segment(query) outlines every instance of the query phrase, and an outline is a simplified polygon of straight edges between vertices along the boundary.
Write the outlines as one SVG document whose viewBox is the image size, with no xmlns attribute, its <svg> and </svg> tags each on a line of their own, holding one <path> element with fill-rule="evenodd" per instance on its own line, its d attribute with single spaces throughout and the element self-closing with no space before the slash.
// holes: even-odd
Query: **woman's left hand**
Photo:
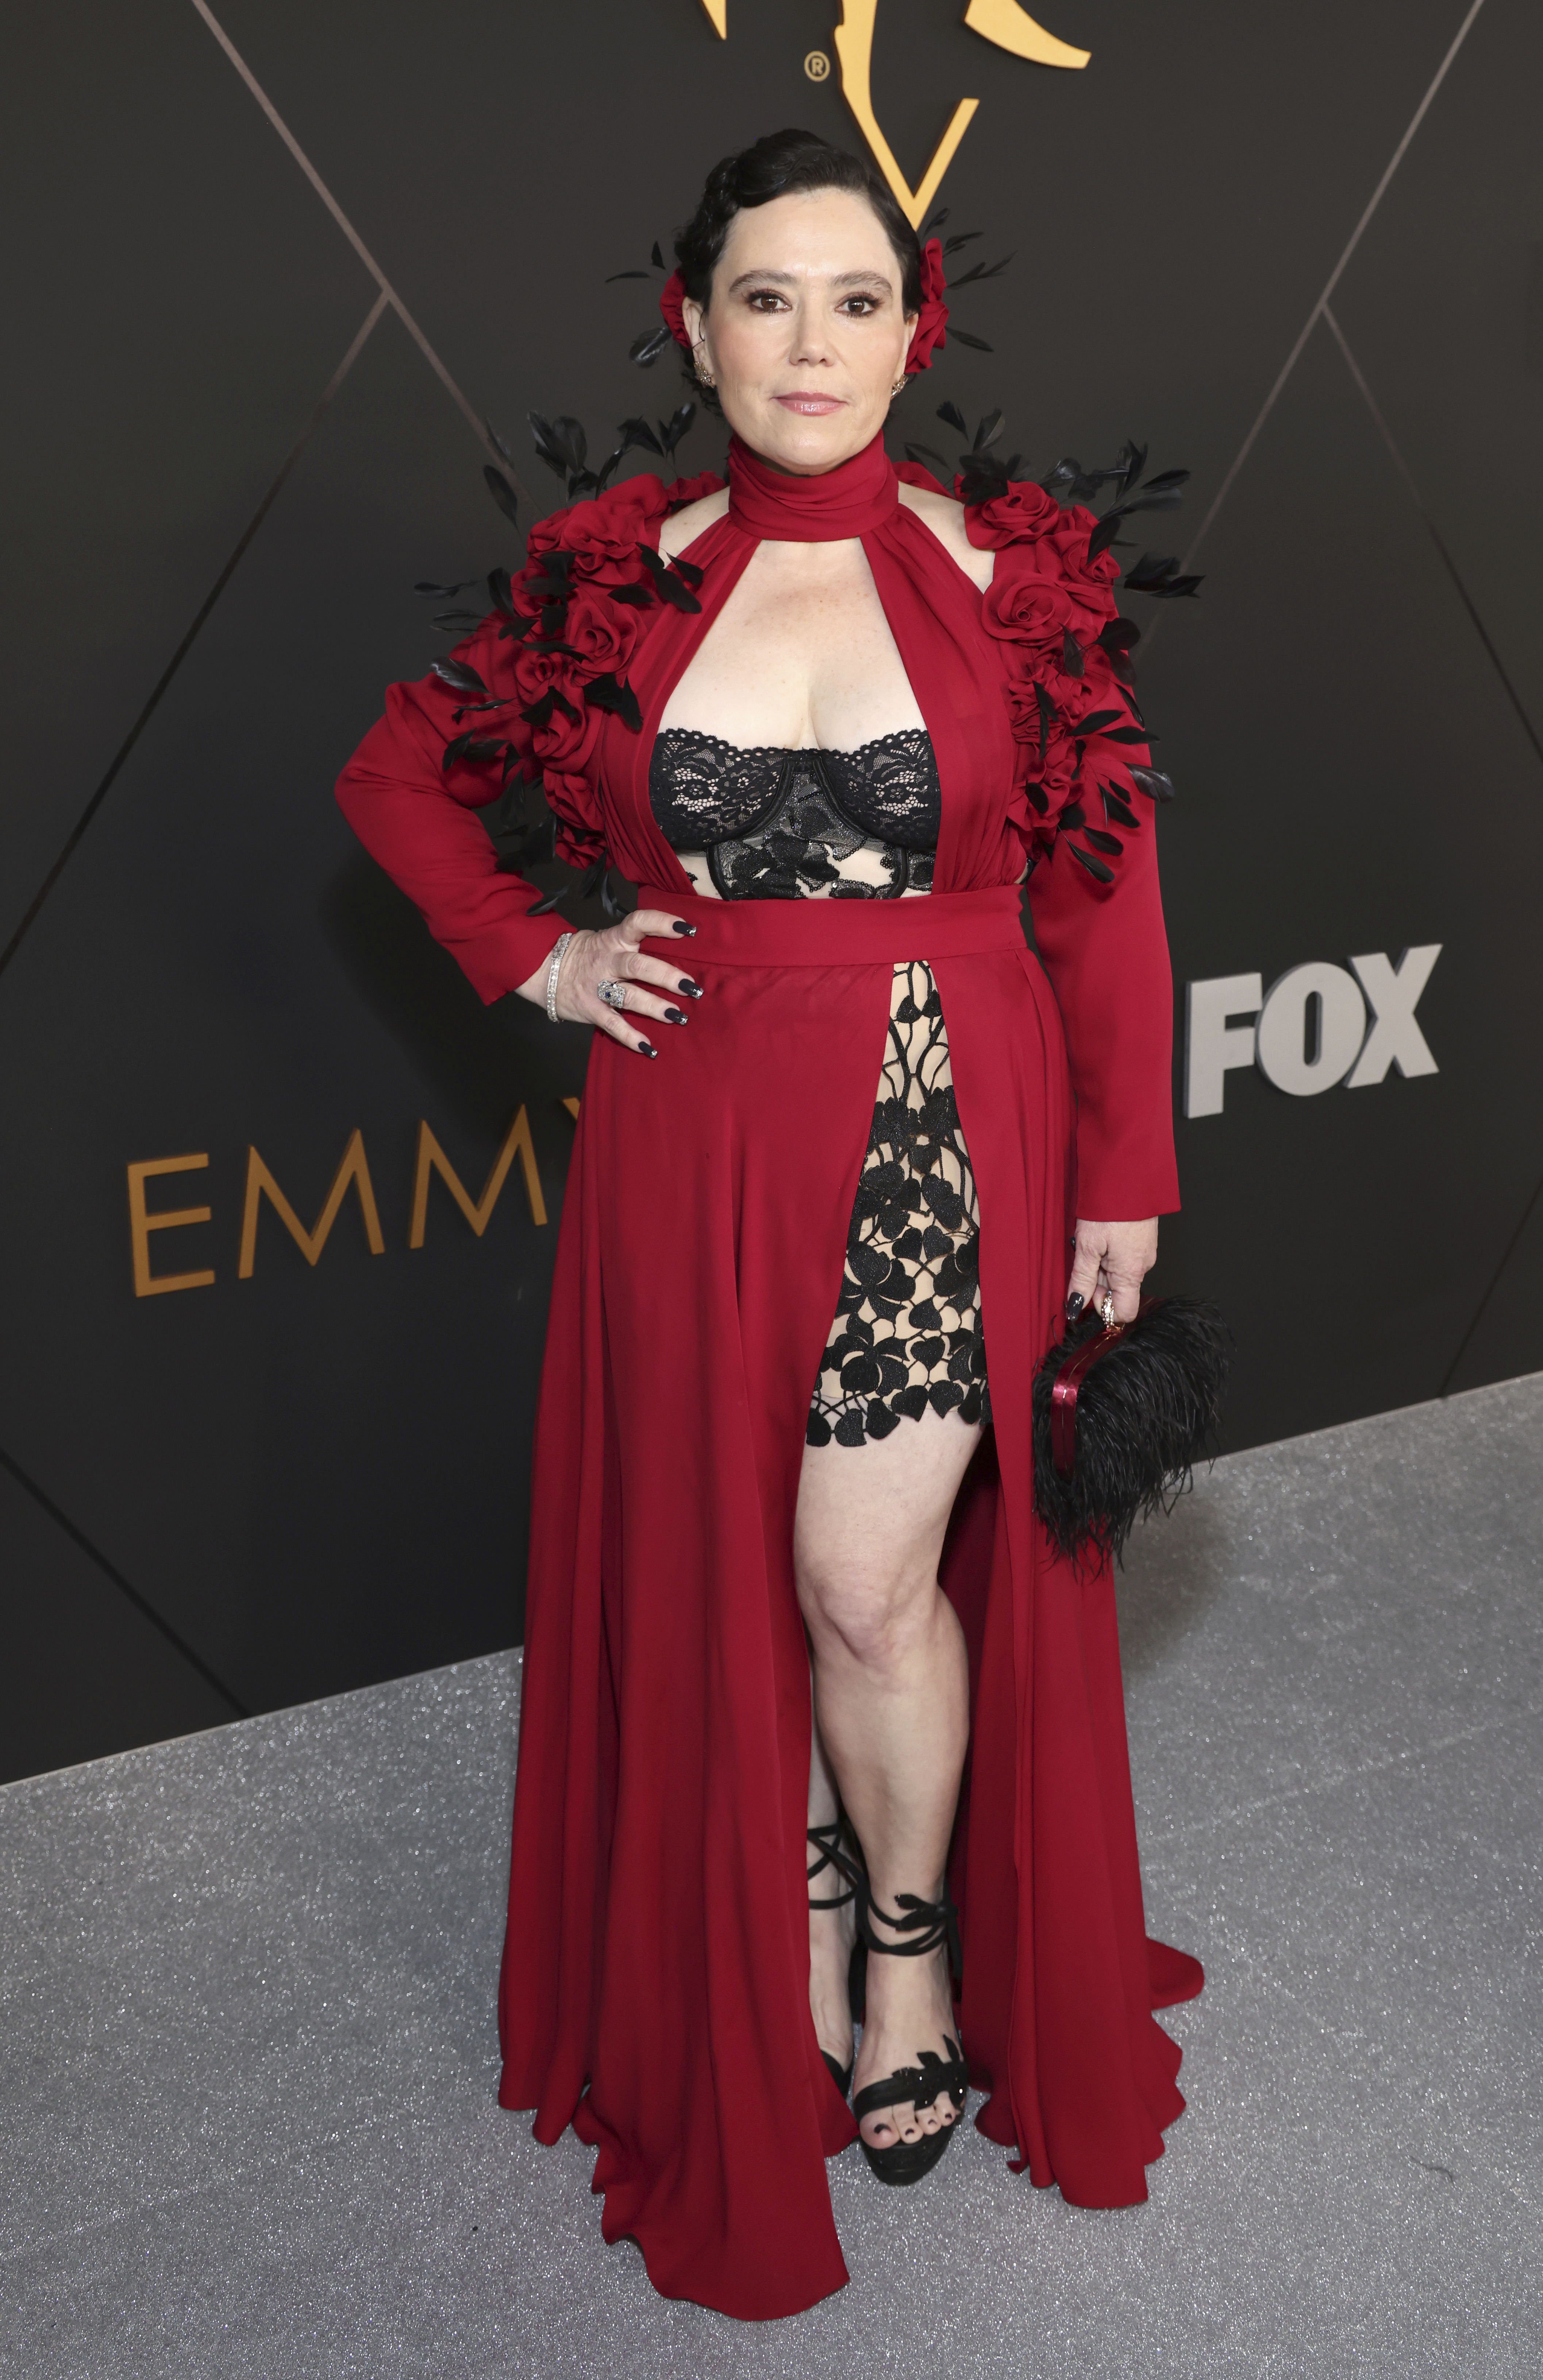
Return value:
<svg viewBox="0 0 1543 2380">
<path fill-rule="evenodd" d="M 1078 1219 L 1075 1229 L 1075 1254 L 1066 1299 L 1067 1318 L 1074 1319 L 1090 1301 L 1097 1308 L 1106 1293 L 1112 1294 L 1115 1321 L 1131 1321 L 1136 1315 L 1143 1278 L 1155 1261 L 1158 1246 L 1158 1220 L 1154 1218 L 1143 1220 L 1101 1222 Z"/>
</svg>

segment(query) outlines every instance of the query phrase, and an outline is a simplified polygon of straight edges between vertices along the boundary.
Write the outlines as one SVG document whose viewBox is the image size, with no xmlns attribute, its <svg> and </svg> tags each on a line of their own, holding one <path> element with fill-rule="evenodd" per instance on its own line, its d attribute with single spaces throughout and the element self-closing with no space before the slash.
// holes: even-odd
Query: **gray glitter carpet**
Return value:
<svg viewBox="0 0 1543 2380">
<path fill-rule="evenodd" d="M 796 2321 L 748 2327 L 653 2296 L 633 2247 L 604 2248 L 582 2148 L 541 2149 L 496 2105 L 492 2016 L 517 1662 L 489 1658 L 6 1788 L 0 1795 L 5 2129 L 0 2366 L 29 2380 L 326 2380 L 574 2374 L 585 2380 L 875 2374 L 1104 2380 L 1104 2375 L 1526 2375 L 1542 2372 L 1539 1927 L 1543 1676 L 1543 1375 L 1230 1459 L 1137 1548 L 1122 1591 L 1133 1747 L 1152 1928 L 1204 1957 L 1207 1994 L 1172 2016 L 1189 2100 L 1139 2209 L 1089 2214 L 1032 2189 L 972 2130 L 917 2192 L 881 2191 L 851 2149 L 830 2170 L 852 2286 Z"/>
</svg>

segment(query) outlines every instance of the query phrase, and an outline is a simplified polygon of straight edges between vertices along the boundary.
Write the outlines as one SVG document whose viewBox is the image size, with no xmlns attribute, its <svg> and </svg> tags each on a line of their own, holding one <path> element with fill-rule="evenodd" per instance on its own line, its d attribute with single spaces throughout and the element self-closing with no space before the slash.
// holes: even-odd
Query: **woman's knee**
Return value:
<svg viewBox="0 0 1543 2380">
<path fill-rule="evenodd" d="M 839 1648 L 864 1666 L 882 1667 L 896 1657 L 922 1627 L 937 1593 L 935 1578 L 918 1567 L 827 1558 L 805 1550 L 796 1563 L 799 1602 L 818 1651 Z"/>
</svg>

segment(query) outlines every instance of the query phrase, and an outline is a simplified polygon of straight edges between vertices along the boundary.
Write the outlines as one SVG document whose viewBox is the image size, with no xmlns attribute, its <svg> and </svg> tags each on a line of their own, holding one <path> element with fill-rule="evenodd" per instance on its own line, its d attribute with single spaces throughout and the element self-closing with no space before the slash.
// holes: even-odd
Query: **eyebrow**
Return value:
<svg viewBox="0 0 1543 2380">
<path fill-rule="evenodd" d="M 747 284 L 756 283 L 795 286 L 798 277 L 789 273 L 772 270 L 747 272 L 737 276 L 730 285 L 728 294 L 733 294 Z M 832 276 L 832 285 L 842 287 L 860 285 L 876 285 L 888 291 L 893 287 L 887 275 L 878 269 L 861 269 Z"/>
</svg>

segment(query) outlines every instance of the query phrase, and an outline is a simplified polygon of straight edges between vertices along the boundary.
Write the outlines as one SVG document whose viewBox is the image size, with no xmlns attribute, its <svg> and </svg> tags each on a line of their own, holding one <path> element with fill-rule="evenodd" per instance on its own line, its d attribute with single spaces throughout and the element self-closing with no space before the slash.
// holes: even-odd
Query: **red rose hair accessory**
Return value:
<svg viewBox="0 0 1543 2380">
<path fill-rule="evenodd" d="M 675 342 L 689 354 L 692 345 L 686 329 L 683 313 L 683 300 L 686 293 L 681 273 L 677 268 L 668 278 L 660 294 L 660 310 L 664 322 Z"/>
<path fill-rule="evenodd" d="M 929 366 L 933 350 L 946 345 L 945 331 L 949 310 L 944 298 L 945 283 L 941 241 L 933 237 L 921 249 L 921 301 L 916 328 L 913 334 L 904 369 L 907 376 Z"/>
</svg>

